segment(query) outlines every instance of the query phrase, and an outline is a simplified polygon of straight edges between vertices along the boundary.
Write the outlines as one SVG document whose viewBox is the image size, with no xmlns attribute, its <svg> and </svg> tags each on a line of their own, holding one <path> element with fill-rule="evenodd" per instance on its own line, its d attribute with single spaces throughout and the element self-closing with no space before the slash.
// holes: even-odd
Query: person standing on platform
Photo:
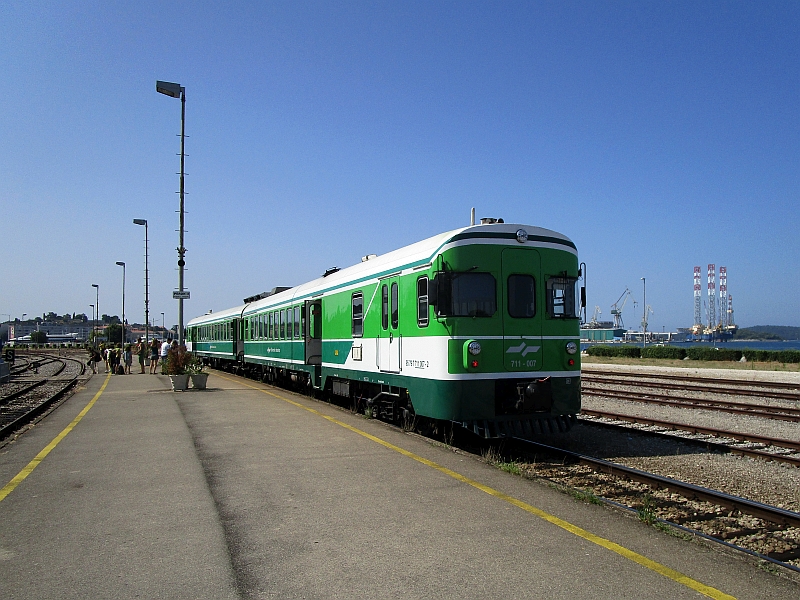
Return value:
<svg viewBox="0 0 800 600">
<path fill-rule="evenodd" d="M 150 344 L 151 362 L 149 372 L 151 374 L 156 374 L 156 370 L 159 358 L 159 353 L 160 343 L 155 337 Z"/>
<path fill-rule="evenodd" d="M 122 355 L 124 364 L 124 370 L 125 374 L 131 374 L 131 368 L 133 356 L 132 353 L 132 348 L 130 344 L 126 344 Z"/>
<path fill-rule="evenodd" d="M 140 338 L 138 338 L 138 342 L 135 349 L 140 367 L 140 374 L 144 374 L 144 369 L 146 357 L 148 350 L 146 343 Z"/>
<path fill-rule="evenodd" d="M 119 363 L 119 359 L 116 348 L 112 345 L 107 349 L 108 357 L 108 363 L 110 371 L 113 375 L 117 375 L 117 367 Z"/>
<path fill-rule="evenodd" d="M 104 362 L 105 368 L 105 373 L 108 373 L 109 371 L 108 348 L 104 345 L 106 344 L 101 344 L 100 347 L 101 355 Z"/>
<path fill-rule="evenodd" d="M 161 361 L 162 367 L 162 375 L 166 367 L 169 350 L 171 349 L 171 345 L 172 341 L 169 337 L 166 342 L 161 345 L 160 354 Z"/>
</svg>

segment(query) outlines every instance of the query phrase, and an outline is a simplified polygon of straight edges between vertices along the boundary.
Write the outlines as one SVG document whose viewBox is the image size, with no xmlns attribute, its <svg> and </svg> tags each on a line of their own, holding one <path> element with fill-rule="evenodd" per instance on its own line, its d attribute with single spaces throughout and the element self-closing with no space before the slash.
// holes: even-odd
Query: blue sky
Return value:
<svg viewBox="0 0 800 600">
<path fill-rule="evenodd" d="M 800 4 L 793 2 L 236 2 L 112 3 L 85 2 L 5 2 L 0 9 L 0 186 L 0 320 L 46 312 L 89 312 L 99 283 L 101 313 L 121 313 L 121 260 L 127 263 L 126 318 L 143 322 L 143 231 L 131 219 L 147 218 L 150 225 L 151 316 L 177 322 L 176 272 L 180 102 L 155 92 L 156 79 L 179 82 L 187 89 L 186 230 L 188 300 L 185 318 L 239 304 L 244 296 L 313 279 L 331 265 L 348 266 L 370 252 L 380 254 L 469 223 L 469 211 L 560 231 L 574 240 L 589 271 L 589 314 L 599 304 L 603 320 L 627 286 L 640 304 L 645 276 L 653 330 L 690 326 L 693 320 L 692 267 L 711 263 L 726 267 L 738 325 L 800 325 L 797 274 L 800 179 Z M 641 320 L 629 301 L 623 316 L 629 327 Z"/>
</svg>

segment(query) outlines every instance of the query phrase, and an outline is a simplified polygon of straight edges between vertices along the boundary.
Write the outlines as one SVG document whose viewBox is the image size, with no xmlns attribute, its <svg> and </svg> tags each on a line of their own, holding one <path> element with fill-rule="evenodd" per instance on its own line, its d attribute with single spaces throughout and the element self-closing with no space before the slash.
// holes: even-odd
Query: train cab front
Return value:
<svg viewBox="0 0 800 600">
<path fill-rule="evenodd" d="M 568 431 L 576 421 L 580 408 L 579 314 L 581 306 L 577 254 L 569 251 L 521 244 L 516 246 L 486 246 L 465 248 L 449 257 L 447 269 L 437 274 L 437 313 L 445 317 L 450 331 L 449 373 L 462 377 L 459 423 L 483 437 L 535 437 L 539 435 Z"/>
</svg>

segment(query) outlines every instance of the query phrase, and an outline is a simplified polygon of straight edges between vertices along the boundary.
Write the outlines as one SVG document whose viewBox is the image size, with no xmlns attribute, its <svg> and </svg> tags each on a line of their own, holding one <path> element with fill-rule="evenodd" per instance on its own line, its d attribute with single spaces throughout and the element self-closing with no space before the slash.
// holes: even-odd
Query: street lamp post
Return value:
<svg viewBox="0 0 800 600">
<path fill-rule="evenodd" d="M 125 340 L 125 288 L 126 270 L 126 266 L 125 262 L 117 261 L 116 264 L 123 267 L 123 272 L 122 297 L 122 343 L 124 346 Z"/>
<path fill-rule="evenodd" d="M 92 332 L 94 335 L 94 331 L 95 311 L 95 305 L 93 304 L 89 304 L 92 309 L 92 324 L 93 322 Z M 92 335 L 93 338 L 92 342 L 95 343 L 94 337 L 96 336 Z"/>
<path fill-rule="evenodd" d="M 647 319 L 646 289 L 646 280 L 644 276 L 641 279 L 643 283 L 643 304 L 644 310 L 643 308 L 644 313 L 643 318 L 643 347 L 647 346 L 646 345 Z"/>
<path fill-rule="evenodd" d="M 162 335 L 166 335 L 165 326 L 165 313 L 163 312 L 161 312 L 162 320 Z"/>
<path fill-rule="evenodd" d="M 146 219 L 133 219 L 133 224 L 142 225 L 145 227 L 145 315 L 146 337 L 146 344 L 149 344 L 149 287 L 148 254 L 148 223 Z"/>
<path fill-rule="evenodd" d="M 181 154 L 180 184 L 179 239 L 178 256 L 179 278 L 178 301 L 178 344 L 183 346 L 183 323 L 184 279 L 185 255 L 186 250 L 184 246 L 184 169 L 185 111 L 185 102 L 186 96 L 184 87 L 176 83 L 156 81 L 156 91 L 168 96 L 181 99 Z"/>
<path fill-rule="evenodd" d="M 96 290 L 96 317 L 94 325 L 96 325 L 96 321 L 99 320 L 100 313 L 99 308 L 99 284 L 91 284 Z M 98 334 L 95 330 L 94 341 L 94 345 L 96 349 L 97 343 L 96 339 Z M 94 327 L 93 330 L 94 332 Z"/>
</svg>

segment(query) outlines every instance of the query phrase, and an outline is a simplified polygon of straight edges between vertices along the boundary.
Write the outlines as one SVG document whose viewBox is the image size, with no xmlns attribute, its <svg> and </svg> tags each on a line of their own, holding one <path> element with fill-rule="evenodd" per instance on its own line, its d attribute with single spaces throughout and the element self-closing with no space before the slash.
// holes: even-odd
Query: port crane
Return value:
<svg viewBox="0 0 800 600">
<path fill-rule="evenodd" d="M 632 292 L 626 287 L 626 289 L 616 302 L 612 305 L 610 313 L 613 316 L 614 328 L 624 328 L 622 317 L 622 311 Z M 620 300 L 623 303 L 620 305 Z"/>
</svg>

